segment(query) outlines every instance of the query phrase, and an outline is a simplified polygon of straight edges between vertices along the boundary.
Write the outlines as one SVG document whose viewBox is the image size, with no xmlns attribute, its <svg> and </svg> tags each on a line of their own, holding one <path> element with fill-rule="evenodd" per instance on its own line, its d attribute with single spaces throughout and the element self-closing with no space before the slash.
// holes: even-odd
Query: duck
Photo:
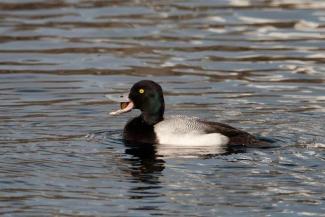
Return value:
<svg viewBox="0 0 325 217">
<path fill-rule="evenodd" d="M 226 124 L 205 120 L 195 117 L 180 115 L 164 116 L 165 108 L 165 102 L 162 87 L 157 83 L 151 80 L 141 80 L 134 84 L 126 95 L 120 97 L 120 109 L 116 111 L 110 112 L 110 115 L 116 116 L 137 109 L 141 111 L 140 115 L 129 120 L 125 126 L 123 132 L 123 140 L 128 143 L 145 144 L 157 144 L 186 147 L 197 146 L 230 147 L 232 146 L 255 147 L 259 144 L 265 144 L 265 142 L 260 141 L 254 136 L 249 133 Z"/>
</svg>

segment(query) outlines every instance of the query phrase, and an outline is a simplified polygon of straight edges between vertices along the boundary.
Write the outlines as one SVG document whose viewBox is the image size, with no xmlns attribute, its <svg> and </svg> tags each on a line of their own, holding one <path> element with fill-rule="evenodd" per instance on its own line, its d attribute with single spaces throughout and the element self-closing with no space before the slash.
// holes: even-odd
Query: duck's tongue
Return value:
<svg viewBox="0 0 325 217">
<path fill-rule="evenodd" d="M 134 106 L 133 102 L 129 101 L 130 102 L 121 102 L 120 105 L 121 109 L 108 113 L 111 115 L 117 115 L 128 112 L 132 110 Z"/>
<path fill-rule="evenodd" d="M 128 112 L 132 110 L 134 106 L 133 102 L 130 101 L 128 97 L 128 94 L 126 94 L 121 96 L 111 95 L 105 95 L 106 97 L 112 101 L 121 103 L 120 104 L 120 109 L 115 111 L 110 112 L 109 114 L 112 115 L 117 115 Z"/>
</svg>

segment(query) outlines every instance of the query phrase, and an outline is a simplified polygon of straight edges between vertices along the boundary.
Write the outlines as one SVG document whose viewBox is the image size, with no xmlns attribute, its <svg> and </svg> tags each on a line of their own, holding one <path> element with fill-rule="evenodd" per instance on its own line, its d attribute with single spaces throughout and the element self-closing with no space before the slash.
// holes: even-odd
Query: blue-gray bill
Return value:
<svg viewBox="0 0 325 217">
<path fill-rule="evenodd" d="M 109 114 L 112 115 L 118 115 L 124 113 L 126 113 L 132 110 L 134 106 L 133 102 L 129 99 L 127 94 L 122 94 L 124 95 L 105 95 L 105 97 L 106 97 L 111 100 L 111 101 L 120 103 L 120 109 L 115 111 L 110 112 Z"/>
</svg>

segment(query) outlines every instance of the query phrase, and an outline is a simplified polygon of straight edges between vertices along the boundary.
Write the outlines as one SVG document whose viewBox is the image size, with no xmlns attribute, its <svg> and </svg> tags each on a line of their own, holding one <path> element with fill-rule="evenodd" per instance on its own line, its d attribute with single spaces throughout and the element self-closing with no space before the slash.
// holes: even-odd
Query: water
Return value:
<svg viewBox="0 0 325 217">
<path fill-rule="evenodd" d="M 27 0 L 1 0 L 0 6 L 0 215 L 5 216 L 251 216 L 324 216 L 325 184 L 324 156 L 325 68 L 325 3 L 321 0 L 278 0 L 258 1 L 250 0 L 192 1 L 98 1 L 66 0 L 45 1 Z M 133 83 L 144 78 L 158 81 L 164 88 L 168 114 L 190 115 L 230 124 L 254 134 L 276 140 L 277 149 L 251 149 L 243 153 L 219 155 L 210 150 L 170 149 L 157 156 L 153 150 L 144 150 L 125 146 L 121 140 L 122 129 L 127 120 L 138 113 L 134 112 L 116 117 L 109 117 L 108 112 L 117 109 L 118 105 L 104 98 L 104 94 L 125 93 Z"/>
</svg>

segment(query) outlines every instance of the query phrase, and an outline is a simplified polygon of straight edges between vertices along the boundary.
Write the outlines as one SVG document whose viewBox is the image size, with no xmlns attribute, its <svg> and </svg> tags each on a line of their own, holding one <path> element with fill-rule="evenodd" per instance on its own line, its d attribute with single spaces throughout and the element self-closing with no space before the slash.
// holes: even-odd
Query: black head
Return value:
<svg viewBox="0 0 325 217">
<path fill-rule="evenodd" d="M 143 118 L 148 124 L 155 124 L 163 119 L 164 109 L 164 101 L 163 92 L 161 86 L 153 81 L 149 80 L 143 80 L 134 84 L 131 89 L 129 94 L 129 98 L 133 103 L 135 108 L 141 110 Z"/>
</svg>

